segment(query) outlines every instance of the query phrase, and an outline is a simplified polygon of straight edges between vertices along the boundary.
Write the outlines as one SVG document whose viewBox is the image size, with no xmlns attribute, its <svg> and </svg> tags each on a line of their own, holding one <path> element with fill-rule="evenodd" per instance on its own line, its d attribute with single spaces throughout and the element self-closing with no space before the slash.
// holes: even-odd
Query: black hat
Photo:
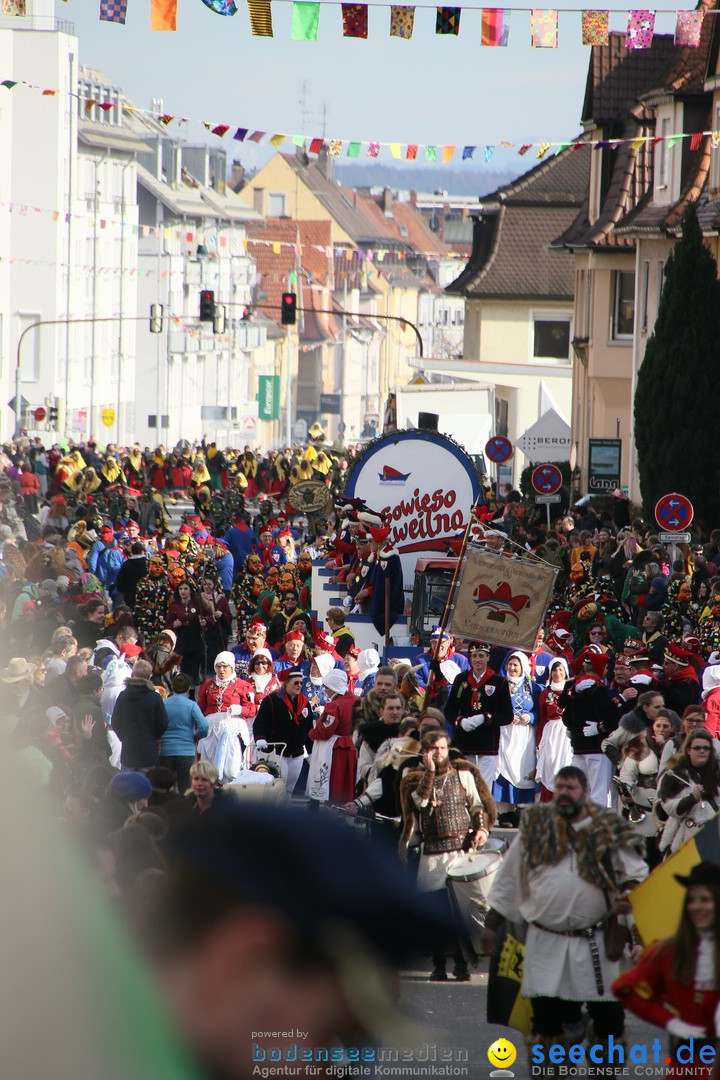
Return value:
<svg viewBox="0 0 720 1080">
<path fill-rule="evenodd" d="M 231 797 L 220 803 L 212 821 L 207 814 L 180 822 L 161 844 L 171 875 L 174 869 L 205 877 L 237 902 L 238 907 L 257 906 L 275 911 L 319 959 L 334 966 L 348 1003 L 365 1030 L 384 1037 L 398 1035 L 392 1000 L 372 975 L 372 964 L 397 965 L 422 952 L 424 946 L 456 932 L 438 893 L 421 893 L 395 859 L 379 850 L 336 819 L 295 808 L 288 809 L 236 801 Z"/>
<path fill-rule="evenodd" d="M 704 885 L 720 887 L 720 865 L 704 861 L 693 867 L 688 875 L 673 875 L 676 881 L 684 887 L 689 887 L 695 885 Z"/>
</svg>

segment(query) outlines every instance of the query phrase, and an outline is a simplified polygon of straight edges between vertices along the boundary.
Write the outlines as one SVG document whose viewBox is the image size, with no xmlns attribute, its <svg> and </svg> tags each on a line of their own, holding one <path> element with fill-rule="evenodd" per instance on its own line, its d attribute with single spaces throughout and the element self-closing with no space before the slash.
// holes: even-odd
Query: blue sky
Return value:
<svg viewBox="0 0 720 1080">
<path fill-rule="evenodd" d="M 560 10 L 558 50 L 530 48 L 529 10 L 512 12 L 508 48 L 480 48 L 480 9 L 463 9 L 459 37 L 435 36 L 435 7 L 417 8 L 412 41 L 389 38 L 389 4 L 370 7 L 368 40 L 342 38 L 340 3 L 322 4 L 318 42 L 290 41 L 292 3 L 282 0 L 273 2 L 274 39 L 252 38 L 245 0 L 237 0 L 239 10 L 232 19 L 215 15 L 199 0 L 179 0 L 177 33 L 150 33 L 149 0 L 129 0 L 126 26 L 99 22 L 99 0 L 70 0 L 58 13 L 74 22 L 80 41 L 80 62 L 99 68 L 143 108 L 162 97 L 165 111 L 197 120 L 292 134 L 365 141 L 458 145 L 560 141 L 577 135 L 590 50 L 580 44 L 580 13 Z M 263 148 L 231 141 L 232 130 L 224 139 L 230 157 L 240 157 L 247 166 L 262 163 L 269 155 Z M 673 33 L 674 7 L 657 14 L 656 33 Z M 513 165 L 517 151 L 497 150 L 493 165 Z M 628 15 L 620 11 L 610 15 L 610 29 L 625 29 Z M 185 131 L 192 142 L 207 138 L 202 126 L 190 123 Z M 390 153 L 383 148 L 380 158 L 390 163 Z M 523 160 L 531 166 L 532 153 Z"/>
</svg>

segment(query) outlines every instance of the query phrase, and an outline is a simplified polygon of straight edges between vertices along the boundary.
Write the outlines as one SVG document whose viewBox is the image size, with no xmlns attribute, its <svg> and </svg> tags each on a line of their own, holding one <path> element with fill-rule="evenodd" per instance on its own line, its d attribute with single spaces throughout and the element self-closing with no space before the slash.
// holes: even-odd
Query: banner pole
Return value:
<svg viewBox="0 0 720 1080">
<path fill-rule="evenodd" d="M 462 543 L 443 614 L 440 626 L 440 641 L 445 631 L 454 599 L 454 595 L 462 564 L 469 538 L 470 529 L 472 524 L 475 510 L 482 496 L 481 490 L 472 506 L 469 516 Z M 431 668 L 423 699 L 423 710 L 427 708 L 430 693 L 434 679 L 434 673 Z"/>
</svg>

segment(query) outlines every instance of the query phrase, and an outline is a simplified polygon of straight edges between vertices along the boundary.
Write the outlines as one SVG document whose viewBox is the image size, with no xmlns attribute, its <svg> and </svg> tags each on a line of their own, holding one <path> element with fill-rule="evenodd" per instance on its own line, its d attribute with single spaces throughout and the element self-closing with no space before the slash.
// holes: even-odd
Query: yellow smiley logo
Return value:
<svg viewBox="0 0 720 1080">
<path fill-rule="evenodd" d="M 513 1064 L 516 1059 L 517 1054 L 515 1046 L 511 1042 L 504 1038 L 500 1038 L 493 1043 L 489 1048 L 487 1054 L 491 1064 L 499 1068 L 507 1068 Z"/>
</svg>

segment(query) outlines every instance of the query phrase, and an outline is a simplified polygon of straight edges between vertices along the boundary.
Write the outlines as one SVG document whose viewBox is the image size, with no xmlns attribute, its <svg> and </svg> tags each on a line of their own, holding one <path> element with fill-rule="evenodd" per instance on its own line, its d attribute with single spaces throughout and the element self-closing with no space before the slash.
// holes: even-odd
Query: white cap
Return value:
<svg viewBox="0 0 720 1080">
<path fill-rule="evenodd" d="M 321 677 L 323 677 L 335 668 L 335 662 L 333 658 L 328 652 L 317 654 L 313 659 L 320 673 Z"/>
<path fill-rule="evenodd" d="M 334 668 L 323 676 L 323 685 L 332 692 L 339 695 L 346 694 L 348 687 L 348 681 L 346 673 L 336 668 Z"/>
<path fill-rule="evenodd" d="M 380 656 L 376 649 L 367 649 L 360 652 L 357 661 L 360 675 L 363 679 L 367 674 L 377 670 L 380 665 Z"/>
</svg>

